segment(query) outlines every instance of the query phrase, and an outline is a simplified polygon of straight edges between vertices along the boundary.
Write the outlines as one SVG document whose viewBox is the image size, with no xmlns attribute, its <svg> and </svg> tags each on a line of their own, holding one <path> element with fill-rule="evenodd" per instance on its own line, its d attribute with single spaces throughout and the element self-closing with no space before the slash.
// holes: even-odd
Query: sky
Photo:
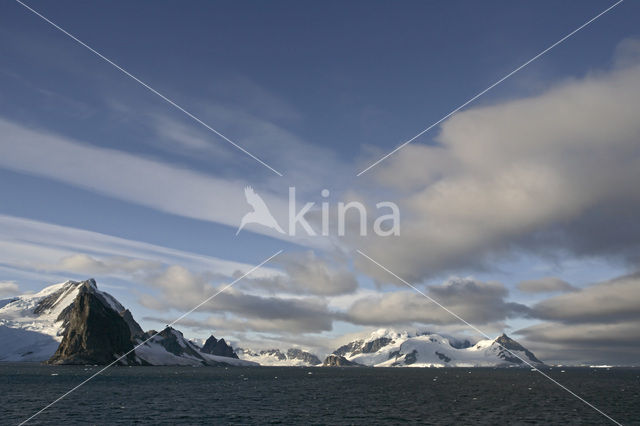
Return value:
<svg viewBox="0 0 640 426">
<path fill-rule="evenodd" d="M 278 251 L 283 252 L 175 326 L 189 337 L 224 337 L 238 347 L 302 347 L 323 356 L 345 342 L 382 327 L 475 336 L 471 329 L 385 271 L 385 267 L 489 335 L 507 332 L 547 362 L 637 365 L 640 318 L 640 195 L 635 184 L 640 180 L 640 36 L 637 23 L 640 4 L 624 2 L 362 175 L 358 173 L 614 3 L 597 0 L 578 2 L 385 2 L 150 2 L 27 1 L 34 9 L 185 110 L 179 110 L 18 3 L 5 1 L 0 8 L 0 298 L 31 292 L 54 283 L 91 277 L 132 311 L 145 330 L 161 328 Z M 327 203 L 330 235 L 283 234 L 255 223 L 235 235 L 242 218 L 251 208 L 244 197 L 247 185 L 260 195 L 283 228 L 289 218 L 290 187 L 296 188 L 296 212 L 310 201 L 309 223 L 320 230 L 322 201 Z M 357 217 L 348 216 L 345 236 L 337 235 L 337 205 L 355 200 L 366 206 L 368 236 L 359 236 Z M 384 213 L 375 204 L 393 201 L 400 210 L 399 235 L 379 236 L 372 233 L 374 220 Z M 277 174 L 205 127 L 203 122 L 283 175 Z"/>
</svg>

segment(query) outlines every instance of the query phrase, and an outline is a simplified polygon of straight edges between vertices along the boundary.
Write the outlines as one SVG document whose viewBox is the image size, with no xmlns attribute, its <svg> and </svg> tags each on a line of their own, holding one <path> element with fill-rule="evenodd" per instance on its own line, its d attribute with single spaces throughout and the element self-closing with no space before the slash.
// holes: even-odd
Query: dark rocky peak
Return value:
<svg viewBox="0 0 640 426">
<path fill-rule="evenodd" d="M 67 327 L 64 332 L 62 341 L 55 353 L 47 362 L 53 364 L 108 364 L 133 349 L 130 330 L 128 325 L 122 317 L 102 300 L 95 292 L 95 280 L 82 282 L 77 295 L 66 314 Z M 133 351 L 119 362 L 123 364 L 137 364 Z"/>
<path fill-rule="evenodd" d="M 179 356 L 184 353 L 184 347 L 179 343 L 178 339 L 179 335 L 177 334 L 176 330 L 171 327 L 166 327 L 165 329 L 158 333 L 150 341 L 161 344 L 167 351 L 175 355 Z"/>
<path fill-rule="evenodd" d="M 543 363 L 540 360 L 536 358 L 534 354 L 514 340 L 509 337 L 504 333 L 495 340 L 495 344 L 498 344 L 500 348 L 498 355 L 501 358 L 507 361 L 519 364 L 523 364 L 523 360 L 519 358 L 509 351 L 516 351 L 523 352 L 530 362 L 541 364 Z M 518 353 L 517 355 L 521 357 Z"/>
<path fill-rule="evenodd" d="M 59 304 L 64 302 L 65 298 L 73 292 L 77 292 L 84 291 L 92 294 L 106 307 L 115 310 L 118 314 L 126 310 L 117 300 L 107 293 L 99 291 L 95 279 L 89 279 L 84 281 L 67 281 L 60 289 L 41 300 L 34 310 L 35 314 L 49 313 L 53 309 L 60 307 Z M 63 321 L 62 327 L 63 333 L 69 325 L 70 313 L 74 308 L 75 299 L 61 310 L 55 321 Z"/>
<path fill-rule="evenodd" d="M 333 352 L 334 355 L 343 356 L 349 353 L 359 353 L 360 350 L 364 342 L 363 340 L 358 340 L 349 343 L 340 347 Z"/>
<path fill-rule="evenodd" d="M 201 352 L 213 355 L 238 359 L 238 355 L 236 354 L 231 346 L 225 342 L 224 338 L 217 340 L 212 334 L 205 342 L 203 346 L 200 350 Z"/>
<path fill-rule="evenodd" d="M 385 337 L 381 337 L 374 340 L 367 342 L 363 344 L 361 349 L 361 353 L 373 353 L 393 342 L 393 339 Z"/>
<path fill-rule="evenodd" d="M 363 365 L 347 360 L 345 357 L 332 354 L 327 356 L 324 361 L 322 365 L 326 367 L 359 367 L 363 366 Z"/>
<path fill-rule="evenodd" d="M 158 343 L 162 346 L 169 352 L 175 355 L 180 356 L 184 354 L 188 354 L 201 358 L 191 346 L 186 344 L 186 342 L 181 332 L 171 327 L 168 326 L 153 337 L 149 342 Z"/>
<path fill-rule="evenodd" d="M 294 359 L 301 360 L 308 363 L 312 365 L 319 365 L 322 361 L 315 355 L 297 348 L 292 348 L 287 350 L 287 359 Z"/>
<path fill-rule="evenodd" d="M 386 337 L 380 337 L 373 340 L 366 341 L 362 340 L 353 341 L 346 345 L 342 346 L 332 353 L 339 356 L 343 356 L 348 354 L 355 355 L 362 353 L 372 353 L 376 352 L 382 348 L 393 342 L 393 339 Z"/>
</svg>

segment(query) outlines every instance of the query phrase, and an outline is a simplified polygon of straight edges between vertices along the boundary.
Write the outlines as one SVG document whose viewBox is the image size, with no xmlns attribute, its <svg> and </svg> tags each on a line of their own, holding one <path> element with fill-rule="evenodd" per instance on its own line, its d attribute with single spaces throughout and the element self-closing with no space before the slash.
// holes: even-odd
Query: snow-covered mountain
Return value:
<svg viewBox="0 0 640 426">
<path fill-rule="evenodd" d="M 296 348 L 289 349 L 285 352 L 278 349 L 255 351 L 248 349 L 234 349 L 223 340 L 212 336 L 200 345 L 185 338 L 180 331 L 168 327 L 161 332 L 143 331 L 130 312 L 112 296 L 98 289 L 93 279 L 81 282 L 71 281 L 50 286 L 35 294 L 0 300 L 0 361 L 45 361 L 55 364 L 107 364 L 131 351 L 120 363 L 131 365 L 174 365 L 313 366 L 323 364 L 315 355 Z M 381 329 L 371 334 L 368 338 L 354 341 L 337 349 L 324 361 L 327 366 L 360 365 L 382 367 L 477 367 L 542 365 L 535 355 L 504 334 L 492 340 L 482 340 L 475 343 L 433 333 L 411 333 Z"/>
<path fill-rule="evenodd" d="M 223 364 L 238 366 L 259 366 L 259 364 L 230 357 L 215 355 L 203 352 L 200 347 L 184 338 L 183 334 L 179 331 L 169 327 L 164 330 L 135 350 L 135 355 L 145 363 L 156 365 L 206 365 L 213 366 Z M 148 338 L 147 336 L 157 333 L 153 330 L 137 340 L 138 344 Z"/>
<path fill-rule="evenodd" d="M 110 294 L 98 291 L 94 280 L 83 282 L 70 281 L 50 286 L 37 293 L 30 295 L 26 295 L 0 301 L 0 361 L 44 361 L 52 356 L 61 342 L 68 319 L 69 307 L 78 295 L 81 285 L 85 283 L 93 288 L 97 296 L 102 298 L 103 302 L 113 309 L 119 312 L 126 311 Z"/>
<path fill-rule="evenodd" d="M 107 364 L 128 352 L 139 344 L 144 343 L 119 363 L 134 365 L 232 365 L 253 366 L 257 364 L 232 358 L 201 352 L 201 348 L 185 339 L 181 332 L 169 327 L 156 335 L 155 331 L 144 332 L 127 309 L 108 293 L 99 290 L 93 279 L 81 282 L 71 281 L 50 286 L 37 293 L 0 301 L 0 361 L 46 361 L 56 364 Z"/>
<path fill-rule="evenodd" d="M 278 349 L 273 349 L 257 351 L 239 348 L 235 350 L 240 359 L 257 362 L 261 365 L 268 366 L 315 366 L 323 363 L 317 356 L 297 348 L 291 348 L 284 352 Z"/>
<path fill-rule="evenodd" d="M 372 333 L 368 338 L 354 341 L 337 349 L 324 363 L 329 366 L 338 365 L 345 360 L 352 364 L 379 367 L 479 367 L 516 366 L 529 367 L 523 360 L 534 366 L 544 365 L 531 352 L 504 334 L 492 340 L 481 340 L 474 344 L 467 340 L 462 341 L 454 338 L 431 333 L 417 334 L 381 329 Z"/>
</svg>

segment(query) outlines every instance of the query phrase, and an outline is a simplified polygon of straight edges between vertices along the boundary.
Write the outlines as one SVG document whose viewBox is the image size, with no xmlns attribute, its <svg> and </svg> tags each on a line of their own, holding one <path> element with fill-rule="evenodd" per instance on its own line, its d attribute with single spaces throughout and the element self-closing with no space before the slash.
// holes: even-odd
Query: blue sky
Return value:
<svg viewBox="0 0 640 426">
<path fill-rule="evenodd" d="M 560 2 L 245 2 L 32 2 L 28 4 L 283 173 L 280 178 L 15 2 L 4 2 L 0 16 L 0 147 L 0 212 L 5 243 L 0 281 L 15 282 L 21 292 L 39 289 L 51 280 L 94 276 L 134 312 L 146 328 L 157 327 L 186 309 L 189 299 L 173 303 L 165 280 L 175 279 L 175 287 L 203 291 L 227 281 L 238 269 L 257 264 L 281 248 L 292 257 L 267 270 L 290 278 L 285 284 L 272 277 L 240 288 L 238 297 L 261 297 L 249 325 L 241 308 L 228 315 L 213 308 L 217 319 L 186 334 L 203 335 L 207 327 L 257 345 L 286 339 L 311 347 L 320 335 L 330 340 L 314 347 L 330 347 L 334 337 L 379 326 L 400 326 L 397 322 L 374 324 L 344 313 L 360 298 L 405 291 L 362 263 L 353 250 L 363 246 L 380 257 L 402 245 L 430 260 L 386 257 L 380 260 L 400 275 L 426 286 L 467 286 L 447 281 L 449 277 L 471 277 L 481 283 L 499 281 L 507 293 L 496 298 L 529 307 L 562 294 L 518 291 L 518 282 L 553 276 L 581 288 L 637 271 L 636 233 L 601 226 L 584 234 L 592 222 L 625 224 L 637 206 L 611 177 L 603 170 L 593 184 L 605 188 L 596 194 L 571 186 L 582 179 L 583 168 L 552 182 L 538 199 L 553 206 L 530 215 L 504 200 L 505 190 L 482 187 L 507 219 L 518 217 L 512 225 L 501 227 L 481 215 L 440 217 L 441 207 L 426 193 L 438 182 L 454 182 L 470 176 L 475 183 L 493 179 L 483 168 L 505 169 L 538 151 L 528 148 L 501 159 L 499 154 L 510 150 L 479 137 L 473 161 L 467 161 L 462 139 L 488 133 L 472 121 L 476 112 L 498 122 L 525 103 L 550 102 L 566 93 L 586 93 L 593 84 L 612 89 L 632 80 L 636 48 L 638 3 L 625 2 L 469 106 L 468 111 L 421 136 L 402 154 L 357 179 L 357 172 L 612 4 L 608 1 Z M 350 199 L 392 200 L 403 207 L 403 236 L 392 242 L 283 239 L 256 227 L 234 236 L 241 216 L 247 209 L 241 189 L 250 184 L 279 210 L 290 186 L 296 186 L 301 200 L 320 202 L 320 189 L 330 188 L 333 202 Z M 605 136 L 567 160 L 569 171 L 580 154 L 595 164 L 618 164 L 602 146 L 615 146 L 627 159 L 635 158 L 633 126 L 614 145 Z M 476 317 L 491 333 L 566 320 L 519 312 L 496 318 Z M 302 318 L 277 318 L 278 303 L 302 298 L 316 310 L 318 322 L 299 328 Z M 564 150 L 553 147 L 575 137 L 554 129 L 541 132 L 552 172 L 564 167 Z M 347 285 L 331 294 L 305 287 L 325 271 L 328 278 L 357 280 L 358 288 Z M 556 340 L 535 330 L 527 333 L 533 345 L 562 360 Z M 483 204 L 473 201 L 464 187 L 441 208 L 483 210 Z M 401 325 L 441 327 L 461 332 L 455 325 L 440 319 L 430 323 L 409 318 Z M 438 147 L 449 147 L 451 152 L 432 172 L 427 170 Z M 78 244 L 78 230 L 92 231 L 93 248 Z M 122 257 L 160 262 L 123 268 Z M 446 242 L 425 228 L 452 229 Z M 573 108 L 582 123 L 589 123 L 590 111 Z M 302 273 L 294 266 L 300 262 L 318 266 Z M 521 146 L 517 137 L 509 139 L 510 146 Z M 582 346 L 566 350 L 584 355 Z M 155 245 L 142 251 L 138 242 Z M 193 318 L 206 323 L 208 313 Z M 546 124 L 540 113 L 534 123 Z M 523 135 L 533 132 L 523 124 Z"/>
</svg>

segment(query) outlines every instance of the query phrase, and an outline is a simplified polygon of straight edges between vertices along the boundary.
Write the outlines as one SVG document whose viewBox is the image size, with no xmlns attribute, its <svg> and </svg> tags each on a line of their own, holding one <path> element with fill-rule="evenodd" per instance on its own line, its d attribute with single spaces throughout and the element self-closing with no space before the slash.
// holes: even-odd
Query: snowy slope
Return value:
<svg viewBox="0 0 640 426">
<path fill-rule="evenodd" d="M 236 352 L 240 359 L 256 362 L 264 366 L 290 366 L 294 367 L 309 366 L 313 366 L 321 364 L 321 361 L 314 355 L 307 352 L 292 348 L 285 352 L 275 349 L 256 351 L 249 349 L 237 348 Z"/>
<path fill-rule="evenodd" d="M 381 329 L 371 334 L 368 338 L 352 342 L 334 351 L 335 355 L 343 356 L 349 361 L 368 366 L 383 367 L 484 367 L 507 366 L 521 366 L 528 367 L 527 362 L 534 366 L 543 365 L 533 354 L 505 335 L 492 340 L 482 340 L 472 345 L 470 342 L 430 333 L 418 334 Z"/>
</svg>

